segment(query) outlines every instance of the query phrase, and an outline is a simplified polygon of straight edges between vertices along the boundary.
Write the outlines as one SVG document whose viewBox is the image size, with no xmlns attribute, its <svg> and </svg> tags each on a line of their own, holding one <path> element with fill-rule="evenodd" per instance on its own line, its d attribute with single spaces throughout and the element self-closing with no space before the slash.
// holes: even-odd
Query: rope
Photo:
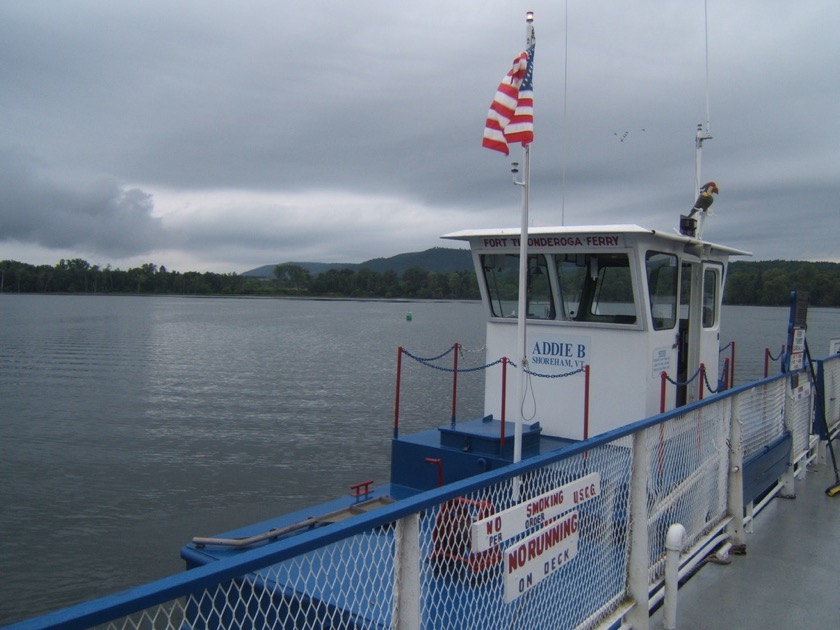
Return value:
<svg viewBox="0 0 840 630">
<path fill-rule="evenodd" d="M 700 372 L 699 368 L 689 379 L 684 382 L 681 382 L 671 379 L 671 377 L 666 374 L 665 377 L 667 381 L 676 386 L 686 386 L 692 383 L 698 376 Z"/>
<path fill-rule="evenodd" d="M 413 359 L 419 362 L 424 363 L 436 361 L 446 356 L 452 352 L 455 348 L 455 344 L 442 353 L 436 356 L 427 358 L 421 357 L 414 355 L 407 350 L 403 349 L 403 353 Z"/>
<path fill-rule="evenodd" d="M 683 382 L 676 381 L 666 374 L 665 377 L 667 381 L 676 386 L 687 386 L 697 379 L 702 369 L 699 368 L 690 378 Z M 703 378 L 705 386 L 708 392 L 714 394 L 725 391 L 722 385 L 717 388 L 712 388 L 709 381 L 708 372 L 704 370 L 703 373 Z"/>
<path fill-rule="evenodd" d="M 457 369 L 450 367 L 436 365 L 432 362 L 447 356 L 455 348 L 453 346 L 443 353 L 435 357 L 425 358 L 412 354 L 410 351 L 403 349 L 403 354 L 423 365 L 441 371 L 449 373 L 457 372 L 458 373 L 466 373 L 473 372 L 489 368 L 501 363 L 502 359 L 497 360 L 480 366 L 462 368 L 461 366 Z"/>
<path fill-rule="evenodd" d="M 569 372 L 561 374 L 548 374 L 535 372 L 530 370 L 526 368 L 526 373 L 530 375 L 542 378 L 562 378 L 585 372 L 583 368 L 582 368 Z"/>
<path fill-rule="evenodd" d="M 454 349 L 454 345 L 441 354 L 434 357 L 430 357 L 426 358 L 418 356 L 403 348 L 403 354 L 424 366 L 444 372 L 451 373 L 455 372 L 459 373 L 467 373 L 479 371 L 493 367 L 502 363 L 504 357 L 479 366 L 469 367 L 459 367 L 457 370 L 452 367 L 443 366 L 434 364 L 434 362 L 447 356 Z M 581 373 L 585 370 L 582 368 L 566 373 L 560 374 L 548 374 L 536 372 L 526 368 L 524 372 L 530 376 L 535 376 L 541 378 L 562 378 Z M 513 369 L 517 369 L 518 365 L 513 361 L 508 358 L 507 362 Z M 466 352 L 479 352 L 477 351 L 472 351 L 466 350 Z"/>
<path fill-rule="evenodd" d="M 704 372 L 704 378 L 705 386 L 708 391 L 713 394 L 719 393 L 725 391 L 722 384 L 720 382 L 717 389 L 711 387 L 708 377 L 708 372 Z"/>
<path fill-rule="evenodd" d="M 767 349 L 768 358 L 772 361 L 776 361 L 780 360 L 784 353 L 781 349 L 778 355 L 779 356 L 774 357 L 772 353 Z"/>
</svg>

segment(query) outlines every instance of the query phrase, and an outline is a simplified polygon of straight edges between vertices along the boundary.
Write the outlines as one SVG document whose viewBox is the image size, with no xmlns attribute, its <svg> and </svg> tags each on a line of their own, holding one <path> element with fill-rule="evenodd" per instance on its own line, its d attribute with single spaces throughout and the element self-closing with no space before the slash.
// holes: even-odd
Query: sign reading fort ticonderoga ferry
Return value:
<svg viewBox="0 0 840 630">
<path fill-rule="evenodd" d="M 471 548 L 474 553 L 486 550 L 535 528 L 541 528 L 534 533 L 504 551 L 505 573 L 505 602 L 510 602 L 562 566 L 577 554 L 578 511 L 573 508 L 600 495 L 600 473 L 594 472 L 588 475 L 476 522 L 471 526 Z M 567 512 L 566 516 L 557 520 L 557 517 Z"/>
</svg>

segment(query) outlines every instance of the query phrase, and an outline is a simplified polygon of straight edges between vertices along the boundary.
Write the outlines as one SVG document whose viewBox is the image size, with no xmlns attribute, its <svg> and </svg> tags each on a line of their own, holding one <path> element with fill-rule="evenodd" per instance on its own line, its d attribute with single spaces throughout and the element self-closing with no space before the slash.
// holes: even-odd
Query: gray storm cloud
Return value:
<svg viewBox="0 0 840 630">
<path fill-rule="evenodd" d="M 39 245 L 48 248 L 94 251 L 113 256 L 134 255 L 142 254 L 165 245 L 165 236 L 160 219 L 153 216 L 154 203 L 151 195 L 137 188 L 127 187 L 112 179 L 100 178 L 90 181 L 67 181 L 21 153 L 6 151 L 0 157 L 0 241 L 14 241 Z"/>
<path fill-rule="evenodd" d="M 57 0 L 0 3 L 0 241 L 24 262 L 47 263 L 78 253 L 96 263 L 136 264 L 138 256 L 172 268 L 229 271 L 300 259 L 353 262 L 436 246 L 440 234 L 460 228 L 518 226 L 519 193 L 510 183 L 509 160 L 480 148 L 484 119 L 499 81 L 524 43 L 524 11 L 536 10 L 535 139 L 532 148 L 531 216 L 535 224 L 628 223 L 670 231 L 694 200 L 694 129 L 705 119 L 708 96 L 714 139 L 704 148 L 702 177 L 721 185 L 707 237 L 753 251 L 758 259 L 838 260 L 840 136 L 834 123 L 840 92 L 833 61 L 840 58 L 840 2 L 787 3 L 752 0 L 708 3 L 709 30 L 704 33 L 704 4 L 642 0 L 631 5 L 602 0 L 564 4 L 492 0 L 464 0 L 455 7 L 440 0 L 283 3 L 200 4 L 184 2 L 105 3 Z"/>
</svg>

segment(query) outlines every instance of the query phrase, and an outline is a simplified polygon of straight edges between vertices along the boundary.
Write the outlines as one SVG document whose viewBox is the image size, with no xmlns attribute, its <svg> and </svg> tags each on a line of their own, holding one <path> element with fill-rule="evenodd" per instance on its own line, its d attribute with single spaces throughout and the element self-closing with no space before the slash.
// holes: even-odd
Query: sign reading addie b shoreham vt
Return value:
<svg viewBox="0 0 840 630">
<path fill-rule="evenodd" d="M 578 514 L 575 507 L 598 496 L 600 492 L 600 473 L 595 472 L 476 522 L 471 527 L 471 548 L 474 553 L 486 550 L 536 528 L 542 528 L 504 551 L 505 575 L 505 602 L 510 602 L 562 566 L 576 555 L 578 536 Z M 568 512 L 562 519 L 555 518 Z"/>
</svg>

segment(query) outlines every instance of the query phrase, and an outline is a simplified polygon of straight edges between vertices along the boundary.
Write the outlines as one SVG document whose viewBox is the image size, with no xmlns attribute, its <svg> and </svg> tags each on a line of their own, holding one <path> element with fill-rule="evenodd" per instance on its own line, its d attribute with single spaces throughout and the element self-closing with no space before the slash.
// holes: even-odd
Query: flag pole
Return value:
<svg viewBox="0 0 840 630">
<path fill-rule="evenodd" d="M 519 403 L 519 411 L 516 417 L 514 447 L 514 462 L 519 462 L 522 458 L 522 436 L 524 420 L 524 412 L 525 398 L 528 374 L 526 338 L 527 294 L 528 270 L 528 227 L 529 219 L 528 202 L 528 190 L 530 181 L 530 145 L 524 145 L 524 154 L 522 180 L 516 183 L 522 187 L 522 199 L 520 235 L 519 282 L 517 318 L 517 347 L 519 358 L 519 365 L 518 394 L 515 398 Z"/>
<path fill-rule="evenodd" d="M 526 339 L 527 294 L 528 270 L 528 235 L 529 213 L 530 157 L 530 142 L 523 145 L 524 153 L 522 179 L 514 182 L 522 187 L 522 199 L 520 231 L 519 281 L 517 319 L 517 348 L 519 356 L 519 365 L 518 394 L 515 398 L 519 403 L 519 411 L 516 418 L 514 441 L 514 463 L 522 460 L 522 435 L 523 431 L 525 398 L 527 387 L 528 369 Z M 533 12 L 527 12 L 526 17 L 526 50 L 532 46 L 534 41 Z"/>
</svg>

